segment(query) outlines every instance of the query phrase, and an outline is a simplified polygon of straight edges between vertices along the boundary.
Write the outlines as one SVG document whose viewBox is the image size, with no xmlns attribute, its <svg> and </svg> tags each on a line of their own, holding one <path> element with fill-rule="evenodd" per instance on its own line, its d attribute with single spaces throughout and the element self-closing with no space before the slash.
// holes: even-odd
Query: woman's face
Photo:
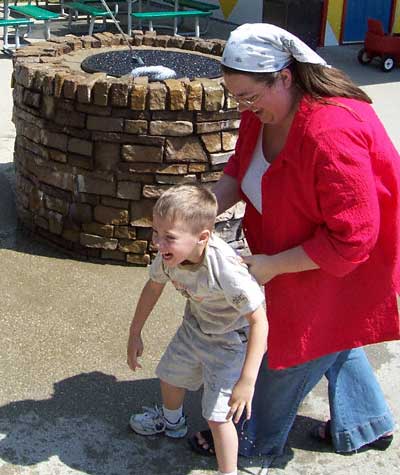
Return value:
<svg viewBox="0 0 400 475">
<path fill-rule="evenodd" d="M 292 75 L 289 69 L 283 69 L 279 74 L 273 85 L 268 85 L 262 82 L 256 81 L 250 75 L 237 73 L 233 74 L 228 73 L 224 75 L 224 81 L 227 88 L 238 102 L 240 111 L 250 110 L 256 114 L 261 121 L 266 124 L 277 125 L 283 124 L 293 109 L 295 101 L 292 85 Z"/>
</svg>

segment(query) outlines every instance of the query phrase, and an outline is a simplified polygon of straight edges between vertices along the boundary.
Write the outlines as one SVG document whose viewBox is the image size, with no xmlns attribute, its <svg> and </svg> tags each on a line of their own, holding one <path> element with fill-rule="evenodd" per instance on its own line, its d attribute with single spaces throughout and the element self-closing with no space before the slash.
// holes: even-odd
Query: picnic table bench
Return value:
<svg viewBox="0 0 400 475">
<path fill-rule="evenodd" d="M 126 4 L 128 0 L 107 0 L 107 4 L 113 4 L 114 6 L 114 15 L 117 15 L 119 11 L 119 3 L 123 3 Z M 95 4 L 93 3 L 101 4 L 101 0 L 79 0 L 78 4 L 79 3 L 86 4 Z M 68 0 L 67 2 L 64 0 L 60 0 L 61 14 L 61 15 L 65 15 L 65 13 L 64 9 L 67 4 L 68 6 Z"/>
<path fill-rule="evenodd" d="M 196 10 L 207 11 L 211 11 L 220 9 L 219 5 L 212 4 L 197 0 L 179 0 L 179 7 L 185 7 L 190 8 Z M 170 4 L 175 5 L 175 0 L 162 0 L 165 2 Z"/>
<path fill-rule="evenodd" d="M 173 34 L 177 36 L 178 28 L 178 18 L 194 17 L 195 23 L 195 36 L 200 37 L 199 17 L 209 17 L 212 13 L 211 11 L 195 10 L 173 10 L 171 11 L 165 11 L 143 12 L 136 12 L 131 14 L 132 17 L 139 20 L 144 20 L 149 22 L 149 31 L 153 31 L 153 20 L 158 19 L 173 18 L 174 20 Z"/>
<path fill-rule="evenodd" d="M 55 19 L 59 19 L 59 14 L 50 11 L 36 6 L 31 5 L 27 5 L 21 6 L 14 5 L 8 7 L 11 12 L 15 12 L 27 17 L 32 18 L 36 20 L 44 20 L 44 36 L 47 41 L 50 37 L 50 22 Z"/>
<path fill-rule="evenodd" d="M 33 22 L 32 20 L 24 18 L 6 18 L 0 18 L 0 27 L 4 27 L 3 44 L 3 48 L 2 48 L 5 53 L 11 53 L 11 47 L 8 41 L 8 27 L 10 26 L 14 28 L 15 32 L 15 48 L 20 48 L 20 44 L 19 27 L 22 26 L 30 26 Z"/>
<path fill-rule="evenodd" d="M 175 11 L 187 9 L 202 11 L 212 12 L 220 9 L 220 6 L 218 5 L 202 1 L 203 0 L 163 0 L 163 3 L 169 4 L 173 6 Z M 205 34 L 208 29 L 208 21 L 211 16 L 206 16 L 207 21 L 203 30 L 198 34 Z M 182 25 L 184 18 L 181 17 L 179 25 Z"/>
<path fill-rule="evenodd" d="M 111 3 L 114 7 L 114 13 L 113 11 L 114 16 L 118 15 L 119 11 L 119 5 L 120 3 L 127 4 L 127 1 L 125 0 L 107 0 L 107 4 L 110 6 Z M 102 4 L 101 0 L 78 0 L 81 2 L 79 3 L 89 4 L 93 4 L 95 3 Z"/>
<path fill-rule="evenodd" d="M 89 22 L 89 30 L 88 34 L 91 35 L 93 34 L 94 26 L 96 19 L 102 18 L 105 24 L 106 19 L 110 18 L 110 14 L 105 10 L 96 6 L 90 5 L 86 3 L 80 2 L 68 2 L 64 4 L 64 8 L 69 8 L 69 28 L 71 28 L 74 12 L 77 17 L 77 13 L 86 14 Z"/>
</svg>

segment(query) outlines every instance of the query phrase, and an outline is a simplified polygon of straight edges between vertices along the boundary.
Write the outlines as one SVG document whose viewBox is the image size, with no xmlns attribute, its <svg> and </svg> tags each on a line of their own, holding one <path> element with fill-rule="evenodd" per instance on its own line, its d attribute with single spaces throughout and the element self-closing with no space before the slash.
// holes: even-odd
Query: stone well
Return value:
<svg viewBox="0 0 400 475">
<path fill-rule="evenodd" d="M 79 38 L 71 35 L 26 47 L 18 51 L 15 57 L 13 80 L 14 90 L 14 106 L 13 119 L 16 127 L 15 160 L 17 181 L 16 200 L 19 220 L 35 234 L 73 255 L 93 260 L 115 261 L 128 264 L 147 265 L 155 253 L 151 243 L 151 222 L 152 208 L 158 196 L 171 185 L 183 183 L 202 183 L 210 185 L 220 177 L 222 168 L 234 149 L 239 121 L 237 105 L 224 88 L 221 79 L 180 79 L 151 82 L 146 78 L 110 77 L 103 73 L 88 74 L 79 65 L 88 55 L 117 48 L 124 49 L 122 35 L 106 33 Z M 173 48 L 202 55 L 221 56 L 224 44 L 222 40 L 207 40 L 160 35 L 148 32 L 134 31 L 130 40 L 134 48 Z M 236 248 L 244 247 L 241 229 L 242 206 L 238 206 L 224 214 L 217 224 L 217 232 Z"/>
</svg>

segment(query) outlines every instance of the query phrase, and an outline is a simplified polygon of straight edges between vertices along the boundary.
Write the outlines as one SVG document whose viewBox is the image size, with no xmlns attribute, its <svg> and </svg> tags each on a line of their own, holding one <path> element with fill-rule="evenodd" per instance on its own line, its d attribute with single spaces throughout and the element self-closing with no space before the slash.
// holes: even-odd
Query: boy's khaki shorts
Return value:
<svg viewBox="0 0 400 475">
<path fill-rule="evenodd" d="M 193 316 L 186 314 L 182 324 L 169 344 L 156 369 L 156 373 L 159 378 L 171 385 L 193 391 L 198 390 L 203 384 L 202 414 L 206 420 L 225 422 L 229 408 L 228 404 L 234 386 L 240 376 L 245 357 L 247 346 L 248 327 L 221 335 L 207 335 L 202 332 Z"/>
</svg>

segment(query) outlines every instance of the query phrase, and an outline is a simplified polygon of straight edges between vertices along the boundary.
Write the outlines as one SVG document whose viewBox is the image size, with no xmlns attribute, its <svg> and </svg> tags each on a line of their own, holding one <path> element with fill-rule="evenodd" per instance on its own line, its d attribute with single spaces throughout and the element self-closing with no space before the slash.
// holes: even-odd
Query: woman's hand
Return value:
<svg viewBox="0 0 400 475">
<path fill-rule="evenodd" d="M 261 285 L 265 284 L 277 275 L 279 274 L 274 257 L 262 254 L 255 254 L 257 255 L 243 256 L 242 258 L 244 262 L 248 265 L 249 271 L 254 277 L 257 281 Z"/>
<path fill-rule="evenodd" d="M 300 272 L 318 269 L 320 268 L 315 262 L 310 259 L 301 246 L 298 246 L 274 255 L 259 254 L 242 257 L 244 263 L 248 265 L 250 273 L 253 275 L 259 284 L 265 284 L 278 275 L 288 273 Z"/>
</svg>

